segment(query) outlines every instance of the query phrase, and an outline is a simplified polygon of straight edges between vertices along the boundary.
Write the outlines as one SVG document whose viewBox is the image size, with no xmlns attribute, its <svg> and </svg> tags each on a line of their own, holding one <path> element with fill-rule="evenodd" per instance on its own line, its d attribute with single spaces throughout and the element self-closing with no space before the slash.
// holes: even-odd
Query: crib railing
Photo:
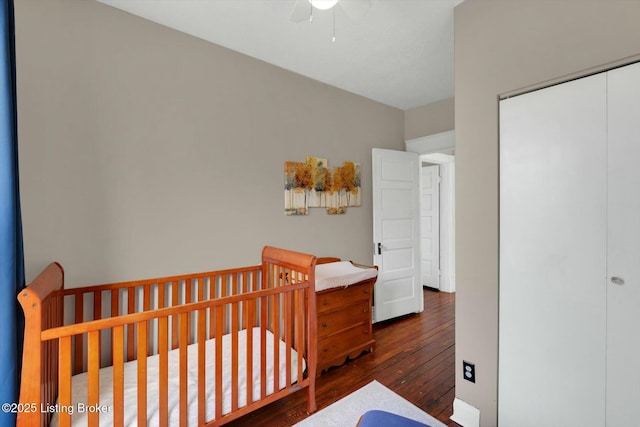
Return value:
<svg viewBox="0 0 640 427">
<path fill-rule="evenodd" d="M 169 318 L 178 319 L 180 363 L 179 384 L 181 425 L 187 425 L 187 377 L 188 317 L 193 313 L 197 314 L 198 369 L 203 371 L 205 357 L 213 357 L 204 353 L 206 337 L 217 338 L 225 334 L 224 312 L 229 309 L 233 314 L 231 332 L 232 354 L 238 354 L 238 338 L 240 316 L 234 315 L 240 312 L 239 305 L 243 303 L 261 305 L 265 308 L 272 304 L 281 304 L 295 309 L 282 311 L 284 316 L 294 315 L 295 319 L 284 319 L 283 324 L 300 324 L 296 328 L 300 332 L 306 313 L 305 289 L 308 289 L 308 281 L 283 288 L 269 288 L 246 294 L 241 294 L 145 312 L 136 313 L 53 328 L 42 332 L 42 341 L 59 341 L 59 372 L 58 409 L 60 426 L 70 425 L 71 415 L 63 408 L 71 408 L 72 339 L 84 334 L 88 337 L 86 346 L 88 355 L 87 368 L 88 379 L 86 408 L 100 408 L 99 360 L 101 340 L 100 331 L 113 330 L 113 407 L 108 409 L 113 412 L 114 426 L 123 419 L 125 405 L 132 403 L 124 401 L 123 378 L 126 348 L 125 328 L 132 325 L 137 327 L 136 340 L 137 354 L 148 354 L 149 322 L 155 320 L 159 323 L 158 336 L 160 376 L 159 381 L 160 425 L 167 425 L 168 419 L 167 407 L 168 385 Z M 147 414 L 147 390 L 146 357 L 138 357 L 138 385 L 137 406 L 139 414 Z M 254 364 L 248 361 L 247 366 L 238 366 L 237 357 L 232 357 L 232 413 L 236 419 L 239 415 L 238 390 L 241 385 L 237 381 L 239 369 L 247 369 Z M 247 324 L 256 324 L 260 318 L 264 321 L 270 316 L 269 309 L 255 311 L 247 308 L 245 317 Z M 205 422 L 205 404 L 204 381 L 199 381 L 198 404 L 199 422 L 202 426 Z M 306 352 L 303 345 L 296 349 L 291 331 L 276 331 L 274 335 L 283 334 L 285 343 L 302 355 Z M 302 387 L 308 379 L 292 384 L 291 360 L 286 365 L 285 389 Z M 262 359 L 260 406 L 267 401 L 265 360 Z M 274 391 L 283 386 L 278 383 L 279 374 L 278 351 L 274 351 L 274 370 L 273 377 L 276 384 Z M 222 389 L 222 366 L 217 364 L 216 389 Z M 100 412 L 89 412 L 88 416 L 89 426 L 98 422 Z M 216 420 L 222 419 L 222 399 L 216 399 Z M 304 377 L 302 356 L 296 366 L 298 380 Z M 206 333 L 206 319 L 207 311 L 213 321 L 213 332 Z M 216 360 L 222 360 L 222 346 L 216 346 Z M 261 354 L 267 354 L 265 337 L 261 341 Z M 247 408 L 251 408 L 253 393 L 247 393 Z M 246 380 L 251 381 L 252 373 L 248 371 Z M 247 390 L 253 390 L 253 384 L 247 384 Z M 274 393 L 274 398 L 270 400 L 276 400 L 278 393 Z M 249 330 L 248 343 L 252 340 Z M 198 377 L 204 379 L 204 371 Z"/>
<path fill-rule="evenodd" d="M 262 265 L 249 267 L 202 273 L 78 288 L 65 289 L 65 310 L 72 313 L 72 322 L 65 322 L 75 324 L 165 308 L 241 294 L 261 289 L 262 285 L 261 277 Z M 87 371 L 87 347 L 84 343 L 86 335 L 75 335 L 73 342 L 73 374 Z M 138 358 L 136 339 L 136 324 L 129 324 L 124 327 L 125 345 L 125 360 L 130 361 Z M 170 332 L 169 348 L 174 349 L 178 347 L 180 334 L 178 316 L 173 314 L 167 321 Z M 107 332 L 101 336 L 101 367 L 112 365 L 110 340 Z M 148 326 L 151 333 L 146 355 L 158 353 L 158 342 L 153 339 L 153 333 L 159 326 L 156 320 Z M 186 334 L 189 344 L 195 343 L 195 314 L 191 314 L 186 321 Z M 222 316 L 223 331 L 230 331 L 231 313 Z M 208 337 L 213 338 L 213 318 L 208 315 Z M 247 325 L 245 320 L 241 319 L 240 328 L 258 325 Z"/>
</svg>

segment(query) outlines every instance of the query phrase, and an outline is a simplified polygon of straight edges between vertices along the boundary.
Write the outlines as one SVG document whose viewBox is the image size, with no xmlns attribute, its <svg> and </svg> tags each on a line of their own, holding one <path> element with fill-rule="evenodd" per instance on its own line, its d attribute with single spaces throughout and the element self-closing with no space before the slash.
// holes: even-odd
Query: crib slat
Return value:
<svg viewBox="0 0 640 427">
<path fill-rule="evenodd" d="M 187 426 L 187 394 L 188 390 L 187 377 L 188 369 L 187 362 L 188 364 L 187 349 L 188 344 L 187 323 L 188 313 L 180 313 L 180 350 L 179 375 L 180 379 L 179 383 L 180 385 L 179 389 L 180 399 L 180 426 L 185 427 Z"/>
<path fill-rule="evenodd" d="M 146 284 L 143 288 L 142 301 L 142 310 L 147 311 L 151 310 L 151 285 Z M 151 345 L 151 340 L 149 340 L 149 336 L 147 331 L 147 340 L 146 351 L 145 355 L 153 353 L 153 348 Z"/>
<path fill-rule="evenodd" d="M 97 291 L 93 292 L 93 318 L 94 320 L 98 320 L 102 319 L 102 292 L 100 291 Z M 102 334 L 100 334 L 100 338 L 102 339 Z M 101 341 L 100 346 L 102 346 L 102 342 Z"/>
<path fill-rule="evenodd" d="M 227 296 L 228 292 L 227 291 L 227 275 L 225 274 L 221 276 L 221 290 L 220 297 L 224 297 Z"/>
<path fill-rule="evenodd" d="M 246 295 L 248 286 L 247 279 L 248 277 L 247 272 L 242 272 L 241 275 L 241 293 Z M 247 325 L 245 316 L 242 316 L 241 320 L 242 319 L 240 327 L 241 329 L 245 329 L 249 327 Z M 246 309 L 242 309 L 242 313 L 246 312 Z M 242 306 L 244 307 L 246 303 Z"/>
<path fill-rule="evenodd" d="M 248 300 L 246 304 L 246 308 L 244 317 L 246 317 L 247 329 L 247 339 L 246 358 L 247 362 L 246 369 L 246 377 L 247 385 L 246 383 L 247 397 L 247 405 L 250 405 L 253 401 L 253 329 L 256 305 L 253 300 Z"/>
<path fill-rule="evenodd" d="M 215 316 L 212 310 L 213 309 L 209 309 L 209 330 L 208 339 L 212 339 L 215 334 Z M 209 299 L 212 300 L 216 298 L 215 288 L 215 284 L 217 280 L 217 276 L 213 275 L 209 278 L 210 285 L 209 283 Z"/>
<path fill-rule="evenodd" d="M 205 386 L 206 376 L 206 366 L 205 368 L 206 354 L 205 348 L 206 342 L 206 310 L 198 310 L 198 325 L 197 329 L 198 333 L 198 340 L 197 338 L 198 346 L 198 421 L 199 425 L 204 425 L 206 414 L 206 390 Z M 199 287 L 199 299 L 202 300 L 202 287 Z"/>
<path fill-rule="evenodd" d="M 120 302 L 119 294 L 117 289 L 112 289 L 110 293 L 111 297 L 111 317 L 118 317 L 118 305 Z M 109 328 L 109 342 L 111 345 L 111 352 L 114 353 L 114 342 L 115 338 L 113 334 L 113 328 Z M 113 358 L 113 354 L 111 357 L 111 360 L 114 364 Z"/>
<path fill-rule="evenodd" d="M 148 311 L 150 310 L 151 292 L 151 288 L 148 284 L 143 287 L 143 309 L 144 311 Z"/>
<path fill-rule="evenodd" d="M 272 319 L 271 321 L 273 336 L 273 367 L 274 369 L 273 373 L 274 391 L 278 391 L 280 388 L 280 358 L 279 347 L 281 334 L 280 331 L 281 326 L 280 319 L 282 308 L 282 303 L 281 294 L 274 294 L 271 299 L 272 299 L 271 315 Z M 281 282 L 284 282 L 289 275 L 294 274 L 289 270 L 280 266 L 275 267 L 275 275 L 273 278 L 273 287 L 278 288 Z"/>
<path fill-rule="evenodd" d="M 122 427 L 124 424 L 124 326 L 117 326 L 113 328 L 113 342 L 112 346 L 113 358 L 113 419 L 114 427 Z"/>
<path fill-rule="evenodd" d="M 158 344 L 160 376 L 159 380 L 160 384 L 159 395 L 159 425 L 164 427 L 168 426 L 168 346 L 168 317 L 162 317 L 159 319 L 158 332 Z"/>
<path fill-rule="evenodd" d="M 131 287 L 127 288 L 127 313 L 131 314 L 135 312 L 135 287 Z"/>
<path fill-rule="evenodd" d="M 191 279 L 185 279 L 185 292 L 184 290 L 185 296 L 185 302 L 183 303 L 187 304 L 192 302 L 192 283 Z M 191 329 L 192 331 L 191 325 L 192 321 L 191 316 L 188 316 L 187 321 L 187 336 L 190 342 L 191 338 Z"/>
<path fill-rule="evenodd" d="M 94 298 L 94 320 L 98 320 L 102 318 L 102 294 L 99 290 L 93 294 Z"/>
<path fill-rule="evenodd" d="M 185 279 L 185 304 L 188 303 L 192 302 L 192 286 L 193 284 L 191 279 Z"/>
<path fill-rule="evenodd" d="M 266 327 L 268 319 L 267 315 L 268 303 L 269 297 L 262 297 L 261 299 L 260 316 L 261 314 L 260 325 L 260 352 L 261 356 L 260 361 L 260 399 L 264 399 L 266 395 L 266 357 L 267 353 L 266 348 Z M 263 286 L 265 285 L 263 281 Z"/>
<path fill-rule="evenodd" d="M 69 408 L 71 404 L 71 367 L 72 363 L 71 348 L 71 336 L 60 337 L 59 344 L 59 377 L 58 398 L 58 402 L 61 408 Z M 59 423 L 60 427 L 69 427 L 71 424 L 71 416 L 69 411 L 62 410 L 59 414 Z"/>
<path fill-rule="evenodd" d="M 165 284 L 164 282 L 160 282 L 159 284 L 158 282 L 158 308 L 164 308 L 165 306 Z"/>
<path fill-rule="evenodd" d="M 231 336 L 232 340 L 231 361 L 231 382 L 232 412 L 238 409 L 238 388 L 239 377 L 238 361 L 239 357 L 238 342 L 238 303 L 233 303 L 231 306 Z"/>
<path fill-rule="evenodd" d="M 306 328 L 302 327 L 307 323 L 305 317 L 308 314 L 305 306 L 305 290 L 295 290 L 296 300 L 296 318 L 298 319 L 296 323 L 296 349 L 298 353 L 298 381 L 301 381 L 303 377 L 303 356 L 307 356 L 304 352 L 305 348 L 309 348 L 305 345 L 306 341 Z M 312 289 L 311 292 L 315 292 Z"/>
<path fill-rule="evenodd" d="M 115 317 L 118 316 L 119 312 L 119 290 L 115 289 L 111 291 L 111 317 Z"/>
<path fill-rule="evenodd" d="M 272 302 L 272 321 L 273 343 L 273 375 L 274 391 L 278 391 L 280 388 L 280 356 L 279 352 L 280 336 L 280 322 L 279 315 L 281 308 L 280 294 L 275 294 L 271 296 Z"/>
<path fill-rule="evenodd" d="M 135 359 L 134 351 L 135 347 L 135 329 L 134 324 L 128 324 L 127 327 L 127 361 L 131 361 Z M 129 287 L 127 294 L 127 312 L 130 314 L 135 312 L 135 287 Z"/>
<path fill-rule="evenodd" d="M 204 277 L 201 277 L 197 278 L 197 290 L 198 294 L 197 295 L 198 301 L 204 301 L 204 293 L 205 279 Z"/>
<path fill-rule="evenodd" d="M 100 330 L 96 331 L 92 331 L 88 333 L 88 367 L 87 371 L 88 377 L 88 397 L 87 402 L 88 406 L 95 407 L 99 406 L 99 380 L 100 358 Z M 99 412 L 88 411 L 88 423 L 90 427 L 97 427 L 99 423 Z"/>
<path fill-rule="evenodd" d="M 283 293 L 284 303 L 284 312 L 280 314 L 284 320 L 284 331 L 283 331 L 285 343 L 285 347 L 287 350 L 285 358 L 286 365 L 285 372 L 285 383 L 287 387 L 291 385 L 291 351 L 292 345 L 291 340 L 292 308 L 292 300 L 293 294 L 290 292 Z"/>
<path fill-rule="evenodd" d="M 223 307 L 218 306 L 214 307 L 216 329 L 215 332 L 215 360 L 218 361 L 222 360 L 222 337 L 223 333 L 222 328 Z M 215 393 L 216 397 L 215 402 L 215 419 L 220 419 L 222 416 L 222 363 L 216 363 L 215 370 Z"/>
<path fill-rule="evenodd" d="M 175 350 L 178 346 L 178 339 L 179 335 L 178 324 L 178 315 L 174 315 L 172 318 L 172 344 L 171 348 Z M 179 281 L 174 281 L 171 285 L 171 306 L 174 307 L 179 305 L 179 294 L 178 290 L 179 286 Z"/>
<path fill-rule="evenodd" d="M 228 318 L 228 305 L 220 308 L 224 311 L 224 315 L 221 320 L 222 322 L 222 333 L 224 334 L 229 332 L 228 321 L 227 316 Z M 221 275 L 221 290 L 220 297 L 226 297 L 228 294 L 228 279 L 227 274 Z M 222 335 L 217 334 L 216 337 L 220 337 Z"/>
<path fill-rule="evenodd" d="M 83 369 L 83 350 L 84 346 L 83 344 L 84 338 L 84 334 L 79 334 L 74 337 L 75 342 L 74 349 L 74 374 L 82 373 Z M 75 324 L 82 323 L 84 320 L 84 299 L 82 294 L 75 296 Z"/>
<path fill-rule="evenodd" d="M 137 351 L 138 357 L 137 361 L 138 375 L 137 379 L 138 385 L 137 399 L 138 417 L 138 427 L 145 427 L 147 424 L 147 350 L 148 340 L 147 329 L 147 321 L 142 321 L 137 324 L 138 334 Z"/>
</svg>

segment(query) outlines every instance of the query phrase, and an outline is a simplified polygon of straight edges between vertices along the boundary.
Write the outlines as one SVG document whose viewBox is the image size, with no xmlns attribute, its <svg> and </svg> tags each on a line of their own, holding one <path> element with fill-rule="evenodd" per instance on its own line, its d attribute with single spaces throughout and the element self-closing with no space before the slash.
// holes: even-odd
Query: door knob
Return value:
<svg viewBox="0 0 640 427">
<path fill-rule="evenodd" d="M 611 282 L 612 283 L 618 285 L 623 285 L 625 280 L 619 277 L 614 276 L 610 278 Z"/>
</svg>

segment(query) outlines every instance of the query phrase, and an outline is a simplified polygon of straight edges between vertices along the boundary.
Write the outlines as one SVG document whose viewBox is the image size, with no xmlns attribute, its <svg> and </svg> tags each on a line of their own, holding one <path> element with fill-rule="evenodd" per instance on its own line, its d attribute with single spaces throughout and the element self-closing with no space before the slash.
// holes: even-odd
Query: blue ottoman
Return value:
<svg viewBox="0 0 640 427">
<path fill-rule="evenodd" d="M 358 422 L 357 427 L 431 427 L 426 424 L 398 415 L 380 410 L 372 410 L 365 412 Z"/>
</svg>

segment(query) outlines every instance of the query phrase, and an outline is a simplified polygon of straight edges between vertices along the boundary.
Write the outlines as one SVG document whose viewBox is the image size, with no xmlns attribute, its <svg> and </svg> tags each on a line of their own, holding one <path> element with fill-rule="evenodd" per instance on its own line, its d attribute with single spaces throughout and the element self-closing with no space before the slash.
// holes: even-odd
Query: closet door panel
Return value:
<svg viewBox="0 0 640 427">
<path fill-rule="evenodd" d="M 602 427 L 605 422 L 606 258 L 606 77 L 601 74 L 500 101 L 500 214 L 499 425 L 504 426 L 576 425 Z"/>
<path fill-rule="evenodd" d="M 608 320 L 607 343 L 607 427 L 639 425 L 640 416 L 640 171 L 640 63 L 608 72 L 608 222 L 607 268 L 608 276 L 607 314 Z M 621 278 L 622 283 L 613 277 Z"/>
</svg>

